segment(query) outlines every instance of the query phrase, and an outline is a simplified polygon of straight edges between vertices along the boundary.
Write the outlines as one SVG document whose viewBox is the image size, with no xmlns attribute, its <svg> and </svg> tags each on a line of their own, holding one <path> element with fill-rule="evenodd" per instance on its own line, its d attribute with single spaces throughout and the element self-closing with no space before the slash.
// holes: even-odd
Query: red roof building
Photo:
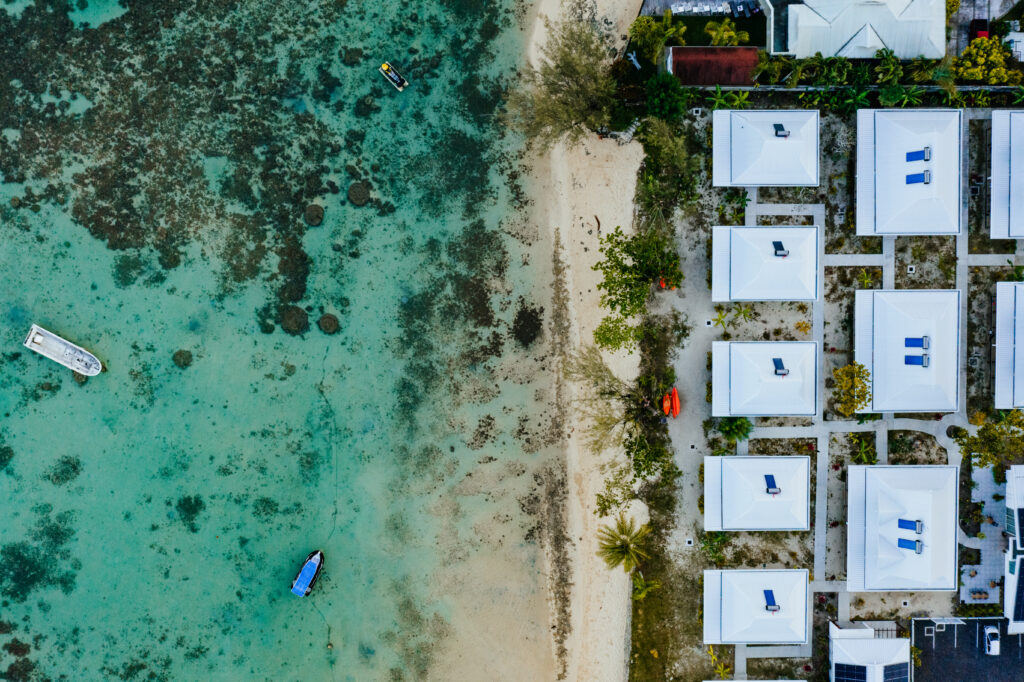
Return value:
<svg viewBox="0 0 1024 682">
<path fill-rule="evenodd" d="M 669 48 L 667 63 L 669 72 L 674 74 L 683 85 L 703 85 L 746 86 L 753 85 L 752 72 L 758 61 L 758 49 L 754 47 L 681 47 L 675 46 Z"/>
</svg>

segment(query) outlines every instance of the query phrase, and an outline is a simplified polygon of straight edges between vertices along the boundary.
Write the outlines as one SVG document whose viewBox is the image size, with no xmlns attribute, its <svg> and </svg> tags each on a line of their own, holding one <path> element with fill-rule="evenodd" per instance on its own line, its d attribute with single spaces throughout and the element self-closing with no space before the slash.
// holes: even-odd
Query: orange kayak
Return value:
<svg viewBox="0 0 1024 682">
<path fill-rule="evenodd" d="M 663 410 L 665 415 L 669 415 L 672 410 L 672 399 L 670 394 L 665 394 L 663 398 L 662 404 Z"/>
<path fill-rule="evenodd" d="M 681 409 L 681 404 L 677 389 L 674 386 L 671 392 L 671 406 L 672 414 L 673 418 L 677 418 L 680 413 Z"/>
</svg>

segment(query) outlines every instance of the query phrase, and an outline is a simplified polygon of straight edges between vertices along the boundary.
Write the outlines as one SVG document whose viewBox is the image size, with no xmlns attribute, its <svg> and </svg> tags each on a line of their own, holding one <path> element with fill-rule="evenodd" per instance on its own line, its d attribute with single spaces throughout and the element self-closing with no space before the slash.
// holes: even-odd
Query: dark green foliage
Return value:
<svg viewBox="0 0 1024 682">
<path fill-rule="evenodd" d="M 682 115 L 688 103 L 688 97 L 678 80 L 673 74 L 662 72 L 650 79 L 646 86 L 648 114 L 670 122 L 678 120 Z"/>
<path fill-rule="evenodd" d="M 746 440 L 749 436 L 752 430 L 753 426 L 747 417 L 723 417 L 718 424 L 718 430 L 728 441 L 735 442 Z"/>
<path fill-rule="evenodd" d="M 679 133 L 675 128 L 664 120 L 653 118 L 646 121 L 640 131 L 639 138 L 643 144 L 646 155 L 637 189 L 637 202 L 645 213 L 653 218 L 663 215 L 669 215 L 678 205 L 696 199 L 695 178 L 700 166 L 699 157 L 691 152 L 687 138 Z"/>
<path fill-rule="evenodd" d="M 196 520 L 205 507 L 205 505 L 201 497 L 197 495 L 195 496 L 182 496 L 176 503 L 175 508 L 178 513 L 180 518 L 188 530 L 193 533 L 198 533 L 198 527 Z"/>
<path fill-rule="evenodd" d="M 587 22 L 565 21 L 552 28 L 549 39 L 543 49 L 543 61 L 538 69 L 530 69 L 524 73 L 522 85 L 510 94 L 508 104 L 509 122 L 542 148 L 546 148 L 563 138 L 572 143 L 579 141 L 590 130 L 595 130 L 608 124 L 616 87 L 615 81 L 606 65 L 607 47 L 601 38 Z"/>
<path fill-rule="evenodd" d="M 602 280 L 598 287 L 602 292 L 601 302 L 603 306 L 626 318 L 633 317 L 644 312 L 652 284 L 662 278 L 670 285 L 677 285 L 684 280 L 674 243 L 661 231 L 653 229 L 641 229 L 636 234 L 626 237 L 618 226 L 603 237 L 600 250 L 604 258 L 592 267 L 602 273 Z"/>
<path fill-rule="evenodd" d="M 63 456 L 46 472 L 46 478 L 55 485 L 63 485 L 72 481 L 80 475 L 82 468 L 81 462 L 77 457 L 71 456 Z"/>
<path fill-rule="evenodd" d="M 700 532 L 699 537 L 700 548 L 703 553 L 710 562 L 719 567 L 723 565 L 725 561 L 724 551 L 729 541 L 728 535 L 723 532 Z"/>
</svg>

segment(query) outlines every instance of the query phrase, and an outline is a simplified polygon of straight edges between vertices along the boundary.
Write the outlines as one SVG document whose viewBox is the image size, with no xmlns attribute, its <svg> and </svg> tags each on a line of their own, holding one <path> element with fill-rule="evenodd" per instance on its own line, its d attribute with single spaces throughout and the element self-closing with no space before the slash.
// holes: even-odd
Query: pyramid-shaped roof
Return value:
<svg viewBox="0 0 1024 682">
<path fill-rule="evenodd" d="M 713 113 L 713 185 L 718 186 L 817 186 L 819 182 L 819 119 L 817 110 L 775 110 L 753 111 L 718 110 Z M 781 126 L 789 135 L 776 135 L 776 125 Z"/>
<path fill-rule="evenodd" d="M 796 644 L 806 642 L 808 637 L 808 570 L 763 570 L 709 570 L 704 572 L 704 639 L 706 644 L 729 643 L 780 643 Z M 770 612 L 766 609 L 766 590 L 770 591 L 780 610 Z"/>
</svg>

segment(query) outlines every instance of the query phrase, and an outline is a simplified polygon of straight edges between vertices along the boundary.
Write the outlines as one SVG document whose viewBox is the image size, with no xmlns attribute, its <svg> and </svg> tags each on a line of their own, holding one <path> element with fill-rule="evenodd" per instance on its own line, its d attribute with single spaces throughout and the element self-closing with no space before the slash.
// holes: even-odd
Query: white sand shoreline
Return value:
<svg viewBox="0 0 1024 682">
<path fill-rule="evenodd" d="M 597 284 L 601 277 L 591 267 L 599 258 L 599 241 L 602 231 L 621 226 L 626 232 L 632 228 L 636 177 L 644 154 L 638 142 L 620 147 L 614 140 L 590 137 L 575 149 L 558 144 L 550 152 L 535 155 L 531 177 L 531 193 L 536 205 L 534 218 L 543 230 L 550 230 L 550 242 L 561 244 L 569 311 L 571 347 L 592 342 L 593 331 L 603 314 Z M 609 520 L 595 516 L 596 496 L 604 487 L 604 466 L 623 453 L 607 453 L 599 457 L 586 450 L 580 442 L 583 424 L 570 418 L 566 457 L 568 484 L 567 534 L 574 544 L 569 551 L 573 584 L 570 609 L 571 630 L 567 640 L 566 678 L 570 680 L 616 681 L 628 678 L 631 607 L 629 578 L 622 570 L 610 571 L 596 555 L 598 528 Z M 528 60 L 537 65 L 548 32 L 544 19 L 555 21 L 562 16 L 562 0 L 537 0 L 527 48 Z M 639 10 L 641 0 L 597 0 L 598 17 L 607 16 L 616 28 L 615 36 L 623 35 Z M 638 355 L 605 354 L 610 367 L 622 378 L 631 379 L 638 375 Z M 571 398 L 580 387 L 568 386 L 565 397 Z M 636 515 L 646 516 L 646 509 Z"/>
</svg>

